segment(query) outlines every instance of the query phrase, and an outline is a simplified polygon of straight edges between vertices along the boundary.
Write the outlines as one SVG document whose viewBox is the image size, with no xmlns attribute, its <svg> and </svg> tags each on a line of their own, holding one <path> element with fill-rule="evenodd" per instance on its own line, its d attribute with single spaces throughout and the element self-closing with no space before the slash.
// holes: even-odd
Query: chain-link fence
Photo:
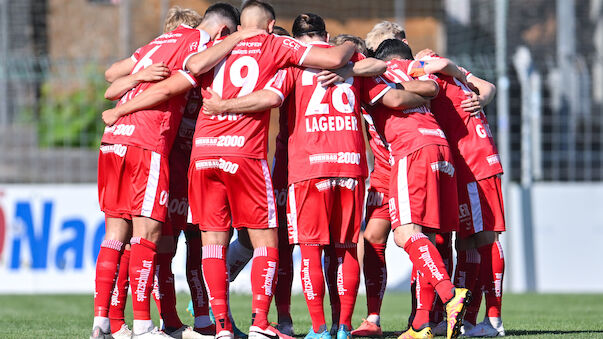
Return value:
<svg viewBox="0 0 603 339">
<path fill-rule="evenodd" d="M 518 181 L 528 174 L 532 180 L 555 181 L 603 181 L 603 0 L 472 0 L 312 1 L 272 0 L 280 25 L 289 29 L 294 15 L 305 10 L 325 16 L 331 34 L 350 33 L 362 36 L 379 20 L 403 20 L 411 46 L 416 50 L 426 47 L 438 50 L 485 79 L 497 84 L 496 59 L 496 2 L 507 2 L 506 31 L 506 62 L 509 78 L 509 110 L 508 131 L 510 151 L 500 154 L 509 161 L 510 180 Z M 0 0 L 0 182 L 95 182 L 97 148 L 103 128 L 99 113 L 114 104 L 102 98 L 106 87 L 102 72 L 110 63 L 123 57 L 158 34 L 164 11 L 174 4 L 202 11 L 213 1 L 124 0 L 116 1 L 66 0 Z M 486 109 L 495 137 L 500 126 L 496 101 Z M 237 7 L 242 1 L 230 1 Z"/>
</svg>

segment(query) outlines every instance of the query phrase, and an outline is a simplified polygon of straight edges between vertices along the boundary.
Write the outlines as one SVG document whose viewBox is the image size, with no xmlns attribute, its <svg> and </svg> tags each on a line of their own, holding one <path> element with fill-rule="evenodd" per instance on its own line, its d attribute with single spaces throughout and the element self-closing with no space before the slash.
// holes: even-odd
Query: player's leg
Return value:
<svg viewBox="0 0 603 339">
<path fill-rule="evenodd" d="M 227 255 L 227 263 L 231 282 L 235 280 L 238 275 L 252 258 L 253 256 L 253 247 L 250 241 L 249 236 L 246 229 L 239 229 L 237 239 L 230 243 L 229 248 Z"/>
<path fill-rule="evenodd" d="M 293 328 L 293 323 L 290 311 L 291 305 L 291 292 L 293 280 L 293 265 L 292 254 L 294 246 L 289 244 L 286 220 L 286 204 L 282 205 L 283 209 L 277 204 L 277 212 L 279 217 L 278 240 L 279 258 L 278 273 L 278 277 L 275 290 L 275 303 L 278 316 L 278 324 L 277 329 L 282 333 L 289 335 L 294 335 Z"/>
<path fill-rule="evenodd" d="M 464 324 L 465 330 L 476 325 L 476 321 L 481 301 L 482 290 L 479 281 L 479 277 L 481 257 L 479 253 L 475 247 L 475 243 L 472 237 L 463 237 L 462 232 L 458 232 L 456 240 L 457 262 L 454 279 L 455 286 L 467 288 L 471 291 L 473 299 L 471 303 L 468 307 L 464 319 Z"/>
<path fill-rule="evenodd" d="M 114 339 L 131 338 L 131 331 L 125 323 L 125 310 L 129 285 L 129 271 L 130 249 L 130 245 L 126 244 L 122 255 L 120 259 L 119 270 L 112 295 L 109 313 L 112 335 Z"/>
<path fill-rule="evenodd" d="M 374 217 L 369 219 L 365 230 L 363 234 L 364 250 L 363 268 L 365 281 L 367 301 L 367 318 L 356 330 L 352 331 L 352 335 L 361 336 L 381 336 L 382 332 L 380 326 L 380 312 L 387 282 L 387 270 L 385 258 L 385 251 L 387 241 L 391 227 L 388 210 L 385 219 L 378 218 Z M 367 215 L 369 213 L 367 207 Z"/>
<path fill-rule="evenodd" d="M 194 330 L 199 333 L 205 336 L 215 336 L 215 326 L 212 322 L 209 315 L 209 301 L 202 273 L 201 262 L 201 233 L 196 225 L 191 224 L 187 224 L 184 234 L 185 234 L 187 248 L 186 261 L 186 276 L 191 295 L 194 315 Z"/>
<path fill-rule="evenodd" d="M 332 186 L 334 191 L 330 210 L 330 228 L 331 238 L 334 243 L 335 250 L 337 257 L 337 290 L 341 307 L 337 337 L 339 339 L 351 338 L 352 322 L 352 317 L 356 301 L 360 278 L 360 270 L 357 247 L 363 211 L 364 195 L 364 178 L 337 178 L 337 184 Z"/>
<path fill-rule="evenodd" d="M 456 199 L 453 210 L 444 216 L 441 207 L 443 198 L 452 196 L 444 194 L 444 187 L 455 185 L 452 194 L 456 198 L 456 182 L 452 179 L 454 171 L 449 150 L 438 146 L 426 146 L 408 156 L 397 161 L 392 170 L 390 189 L 390 211 L 395 243 L 407 252 L 414 267 L 418 269 L 437 292 L 439 296 L 446 305 L 449 329 L 447 330 L 449 338 L 458 334 L 465 306 L 469 301 L 468 291 L 464 289 L 455 289 L 446 270 L 444 263 L 436 247 L 422 232 L 422 228 L 417 222 L 442 230 L 446 227 L 457 227 L 453 222 L 455 218 L 458 225 L 458 218 L 456 212 Z M 432 171 L 432 163 L 443 164 L 436 171 Z M 447 220 L 449 213 L 451 217 L 451 221 Z"/>
<path fill-rule="evenodd" d="M 499 239 L 499 233 L 505 231 L 504 209 L 500 176 L 495 176 L 480 180 L 474 184 L 475 192 L 471 196 L 471 210 L 479 208 L 481 212 L 479 220 L 474 221 L 474 226 L 478 231 L 474 236 L 475 246 L 479 252 L 481 259 L 479 278 L 479 284 L 483 286 L 484 296 L 486 300 L 486 316 L 484 321 L 471 330 L 466 332 L 466 336 L 504 335 L 504 329 L 501 316 L 502 294 L 502 287 L 504 272 L 504 255 Z M 474 213 L 473 219 L 478 219 Z"/>
<path fill-rule="evenodd" d="M 228 277 L 226 261 L 226 254 L 230 237 L 229 232 L 221 231 L 204 231 L 202 234 L 202 259 L 203 275 L 207 288 L 208 295 L 211 295 L 210 303 L 216 323 L 216 337 L 223 335 L 232 335 L 232 326 L 228 314 Z"/>
<path fill-rule="evenodd" d="M 106 216 L 105 223 L 106 233 L 99 252 L 96 265 L 95 293 L 94 304 L 94 317 L 92 338 L 103 338 L 103 335 L 111 333 L 109 314 L 109 310 L 113 291 L 121 257 L 124 248 L 124 244 L 128 241 L 131 234 L 131 223 L 125 219 Z"/>
<path fill-rule="evenodd" d="M 337 252 L 334 245 L 330 245 L 324 246 L 324 276 L 329 296 L 329 300 L 331 307 L 331 317 L 332 323 L 330 332 L 333 336 L 337 333 L 339 326 L 339 321 L 341 310 L 341 302 L 338 291 L 337 283 L 339 263 L 338 262 Z"/>
<path fill-rule="evenodd" d="M 447 271 L 448 275 L 452 277 L 453 269 L 452 244 L 452 235 L 451 231 L 446 233 L 435 233 L 434 238 L 436 247 L 441 256 Z M 440 298 L 435 298 L 435 300 L 432 311 L 430 315 L 430 322 L 437 324 L 446 331 L 445 313 L 444 306 Z M 435 332 L 435 328 L 431 329 Z"/>
<path fill-rule="evenodd" d="M 327 211 L 325 207 L 325 199 L 324 192 L 317 191 L 316 184 L 320 179 L 312 179 L 295 183 L 289 186 L 287 198 L 287 223 L 290 243 L 300 245 L 301 255 L 301 278 L 304 295 L 312 323 L 312 326 L 306 338 L 331 338 L 327 330 L 323 304 L 325 292 L 325 283 L 322 265 L 322 254 L 324 246 L 330 242 Z"/>
<path fill-rule="evenodd" d="M 248 229 L 249 236 L 254 248 L 254 252 L 251 272 L 252 302 L 252 326 L 250 329 L 250 337 L 253 337 L 253 328 L 258 327 L 263 331 L 267 329 L 270 325 L 267 318 L 274 291 L 277 276 L 278 266 L 278 241 L 277 228 L 271 228 L 267 229 Z"/>
</svg>

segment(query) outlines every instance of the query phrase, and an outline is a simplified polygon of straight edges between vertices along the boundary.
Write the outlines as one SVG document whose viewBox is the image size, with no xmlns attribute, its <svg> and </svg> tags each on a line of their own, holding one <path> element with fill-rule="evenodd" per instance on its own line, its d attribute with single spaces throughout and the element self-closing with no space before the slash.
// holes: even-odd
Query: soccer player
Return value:
<svg viewBox="0 0 603 339">
<path fill-rule="evenodd" d="M 383 21 L 376 24 L 367 35 L 365 41 L 366 46 L 368 50 L 368 55 L 373 55 L 380 44 L 382 42 L 387 39 L 397 39 L 402 41 L 408 43 L 406 39 L 406 34 L 402 26 L 397 23 L 389 21 Z"/>
<path fill-rule="evenodd" d="M 442 92 L 431 103 L 436 118 L 444 129 L 450 141 L 459 175 L 458 187 L 459 195 L 459 215 L 462 223 L 458 233 L 457 246 L 458 256 L 455 282 L 472 290 L 477 300 L 468 308 L 465 324 L 465 336 L 472 337 L 495 336 L 505 336 L 501 317 L 502 283 L 504 271 L 504 257 L 499 239 L 499 233 L 505 231 L 504 209 L 500 177 L 503 172 L 495 143 L 482 108 L 494 98 L 495 86 L 466 71 L 467 86 L 452 74 L 439 69 L 451 61 L 439 57 L 429 50 L 418 54 L 426 54 L 424 58 L 426 72 L 438 73 L 439 82 Z M 481 302 L 482 290 L 486 297 L 486 318 L 474 327 Z M 433 63 L 440 64 L 434 67 Z"/>
<path fill-rule="evenodd" d="M 230 114 L 198 120 L 194 140 L 194 145 L 189 173 L 189 196 L 194 222 L 199 224 L 203 234 L 203 262 L 204 272 L 212 271 L 212 275 L 205 277 L 217 326 L 217 337 L 232 337 L 231 325 L 227 315 L 227 277 L 225 259 L 230 223 L 236 228 L 246 227 L 255 250 L 252 269 L 253 315 L 250 337 L 275 337 L 279 332 L 268 325 L 267 315 L 273 292 L 274 275 L 277 269 L 278 259 L 275 206 L 268 168 L 265 162 L 269 112 L 265 111 L 252 117 Z M 345 65 L 354 52 L 353 45 L 347 44 L 327 50 L 311 48 L 291 38 L 272 35 L 261 35 L 237 44 L 231 55 L 216 68 L 211 76 L 202 78 L 205 83 L 226 97 L 238 96 L 263 87 L 279 67 L 298 64 L 323 68 L 337 68 Z M 147 105 L 154 105 L 190 87 L 190 83 L 182 81 L 182 76 L 177 74 L 154 86 L 155 90 L 143 93 L 125 105 L 113 110 L 105 111 L 103 115 L 108 118 L 130 113 Z M 241 27 L 246 28 L 257 28 L 270 32 L 274 24 L 274 12 L 271 6 L 261 1 L 246 1 L 241 14 Z M 186 67 L 194 74 L 201 74 L 210 69 L 214 60 L 220 62 L 222 52 L 233 48 L 225 40 L 192 58 L 188 62 L 198 59 L 202 61 Z"/>
<path fill-rule="evenodd" d="M 417 309 L 411 327 L 399 338 L 418 338 L 431 337 L 429 315 L 435 296 L 435 291 L 446 305 L 447 321 L 447 338 L 456 337 L 459 333 L 466 304 L 470 301 L 470 292 L 466 289 L 454 287 L 446 270 L 442 259 L 435 246 L 423 233 L 446 232 L 455 231 L 458 225 L 455 171 L 450 150 L 444 134 L 427 106 L 398 112 L 381 107 L 371 112 L 377 129 L 383 134 L 390 145 L 394 163 L 390 174 L 389 199 L 390 218 L 396 244 L 408 253 L 416 274 Z M 411 82 L 412 76 L 423 65 L 414 61 L 410 48 L 402 41 L 395 39 L 388 39 L 381 43 L 376 52 L 378 58 L 388 61 L 388 70 L 384 75 L 391 81 L 401 85 L 408 90 L 430 97 L 434 96 L 439 92 L 436 81 L 427 81 Z"/>
<path fill-rule="evenodd" d="M 337 338 L 350 338 L 351 320 L 359 279 L 359 269 L 356 254 L 356 244 L 359 231 L 362 208 L 363 183 L 367 173 L 363 137 L 359 126 L 361 101 L 368 103 L 383 102 L 393 107 L 402 108 L 423 103 L 423 98 L 400 90 L 390 91 L 389 87 L 373 78 L 343 77 L 345 82 L 326 88 L 318 83 L 318 69 L 290 68 L 279 71 L 267 89 L 237 99 L 223 100 L 215 93 L 204 101 L 204 113 L 217 114 L 224 112 L 253 112 L 280 105 L 285 96 L 293 91 L 296 105 L 295 114 L 289 114 L 288 120 L 295 123 L 289 125 L 289 178 L 288 211 L 289 239 L 291 243 L 299 243 L 302 253 L 302 279 L 306 298 L 313 324 L 307 338 L 331 338 L 325 323 L 323 306 L 324 290 L 324 280 L 322 276 L 321 253 L 325 245 L 334 244 L 337 257 L 337 285 L 341 308 Z M 306 12 L 294 20 L 293 35 L 318 48 L 328 50 L 333 48 L 326 43 L 327 35 L 322 18 Z M 383 71 L 382 64 L 377 62 L 376 75 Z M 364 58 L 357 53 L 354 60 Z"/>
<path fill-rule="evenodd" d="M 116 119 L 117 123 L 105 129 L 99 156 L 99 201 L 106 218 L 106 234 L 98 256 L 95 295 L 95 316 L 91 338 L 111 337 L 108 310 L 119 262 L 124 245 L 132 234 L 129 274 L 133 295 L 134 322 L 133 327 L 133 338 L 159 338 L 168 336 L 154 328 L 150 317 L 149 298 L 152 286 L 156 261 L 157 244 L 161 235 L 162 224 L 166 217 L 169 192 L 168 157 L 181 118 L 185 97 L 180 96 L 166 104 Z M 191 55 L 198 53 L 211 38 L 236 29 L 236 22 L 221 11 L 217 11 L 206 17 L 208 32 L 181 25 L 175 30 L 161 36 L 136 51 L 131 59 L 123 61 L 111 69 L 116 74 L 123 74 L 122 69 L 131 69 L 133 74 L 153 64 L 163 62 L 170 72 L 178 72 L 190 81 L 196 80 L 181 69 Z M 117 105 L 122 105 L 149 88 L 150 84 L 146 82 L 138 84 L 124 95 Z M 244 39 L 246 35 L 240 34 L 232 39 Z M 111 71 L 107 77 L 111 79 Z"/>
</svg>

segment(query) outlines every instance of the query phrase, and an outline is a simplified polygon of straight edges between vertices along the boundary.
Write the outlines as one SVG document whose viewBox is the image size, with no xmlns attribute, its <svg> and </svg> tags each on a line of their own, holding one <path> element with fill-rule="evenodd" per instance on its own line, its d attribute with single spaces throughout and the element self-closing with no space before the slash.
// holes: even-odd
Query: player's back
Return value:
<svg viewBox="0 0 603 339">
<path fill-rule="evenodd" d="M 264 87 L 274 75 L 279 68 L 291 65 L 301 64 L 309 48 L 304 44 L 292 38 L 271 34 L 269 35 L 259 35 L 241 42 L 232 50 L 231 54 L 224 59 L 211 71 L 205 74 L 202 78 L 203 87 L 210 87 L 224 99 L 240 97 Z M 266 158 L 269 118 L 270 110 L 253 114 L 239 114 L 232 112 L 215 116 L 203 116 L 198 119 L 194 141 L 193 158 L 206 156 L 227 155 L 262 159 Z"/>
<path fill-rule="evenodd" d="M 384 135 L 391 146 L 392 155 L 396 157 L 403 157 L 427 145 L 448 145 L 445 134 L 438 124 L 435 118 L 427 105 L 401 110 L 388 108 L 380 104 L 373 112 L 373 116 L 376 128 Z M 412 60 L 407 60 L 393 59 L 387 63 L 387 70 L 384 76 L 388 80 L 394 83 L 402 83 L 406 81 L 415 80 L 410 74 L 414 65 Z"/>
<path fill-rule="evenodd" d="M 438 80 L 441 90 L 437 97 L 432 100 L 432 110 L 437 120 L 444 130 L 447 136 L 454 154 L 465 162 L 475 179 L 482 179 L 502 172 L 499 155 L 485 115 L 482 110 L 477 116 L 472 116 L 470 112 L 466 112 L 461 106 L 462 102 L 470 96 L 472 92 L 468 87 L 457 79 L 447 75 L 439 75 Z M 461 170 L 461 174 L 466 172 Z"/>
<path fill-rule="evenodd" d="M 102 141 L 104 143 L 121 144 L 137 146 L 168 155 L 175 137 L 186 102 L 184 93 L 150 109 L 140 111 L 121 117 L 113 126 L 105 128 L 105 132 Z M 176 29 L 157 37 L 148 44 L 140 48 L 133 54 L 132 59 L 136 62 L 131 75 L 153 64 L 162 62 L 170 69 L 171 73 L 182 72 L 191 82 L 196 83 L 195 78 L 183 71 L 186 61 L 189 56 L 202 50 L 210 38 L 205 32 L 182 24 Z M 118 102 L 118 106 L 130 100 L 150 87 L 154 83 L 142 82 L 125 94 Z"/>
</svg>

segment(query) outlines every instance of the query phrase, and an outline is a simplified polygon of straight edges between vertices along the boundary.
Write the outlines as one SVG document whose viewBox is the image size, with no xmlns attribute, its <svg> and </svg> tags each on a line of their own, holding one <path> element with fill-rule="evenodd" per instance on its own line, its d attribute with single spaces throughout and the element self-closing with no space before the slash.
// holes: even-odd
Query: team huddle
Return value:
<svg viewBox="0 0 603 339">
<path fill-rule="evenodd" d="M 498 235 L 505 230 L 500 159 L 482 108 L 494 99 L 495 87 L 428 49 L 413 55 L 402 27 L 387 21 L 377 24 L 364 40 L 347 34 L 331 39 L 320 15 L 303 13 L 294 20 L 291 33 L 275 25 L 274 8 L 261 0 L 247 0 L 240 10 L 222 2 L 210 6 L 202 17 L 192 10 L 175 7 L 168 12 L 163 34 L 136 51 L 131 57 L 114 63 L 104 74 L 111 84 L 104 96 L 119 103 L 101 115 L 106 126 L 101 142 L 98 167 L 99 202 L 105 217 L 106 233 L 97 259 L 92 338 L 243 338 L 229 312 L 228 285 L 251 260 L 252 320 L 249 339 L 290 339 L 294 334 L 290 309 L 293 274 L 292 250 L 298 244 L 301 251 L 301 281 L 312 324 L 306 339 L 350 339 L 354 336 L 381 336 L 380 311 L 387 279 L 385 250 L 389 232 L 413 263 L 411 283 L 412 309 L 406 330 L 399 338 L 504 336 L 501 311 L 504 258 Z M 194 327 L 185 326 L 177 315 L 172 260 L 181 231 L 186 235 L 186 275 L 191 294 Z M 366 286 L 368 315 L 355 330 L 351 322 L 360 281 L 358 245 L 363 223 L 363 272 Z M 279 108 L 279 131 L 272 171 L 267 162 L 270 111 Z M 133 324 L 131 331 L 123 319 L 128 288 L 132 290 Z M 154 297 L 161 317 L 161 330 L 155 327 L 150 317 L 150 299 Z M 330 297 L 332 326 L 328 328 L 323 305 L 326 289 Z M 279 325 L 271 326 L 267 315 L 274 297 Z M 374 158 L 374 168 L 369 175 L 364 129 Z M 476 321 L 483 294 L 487 310 L 483 322 Z M 453 270 L 452 232 L 458 257 Z M 231 243 L 234 228 L 239 236 Z"/>
</svg>

